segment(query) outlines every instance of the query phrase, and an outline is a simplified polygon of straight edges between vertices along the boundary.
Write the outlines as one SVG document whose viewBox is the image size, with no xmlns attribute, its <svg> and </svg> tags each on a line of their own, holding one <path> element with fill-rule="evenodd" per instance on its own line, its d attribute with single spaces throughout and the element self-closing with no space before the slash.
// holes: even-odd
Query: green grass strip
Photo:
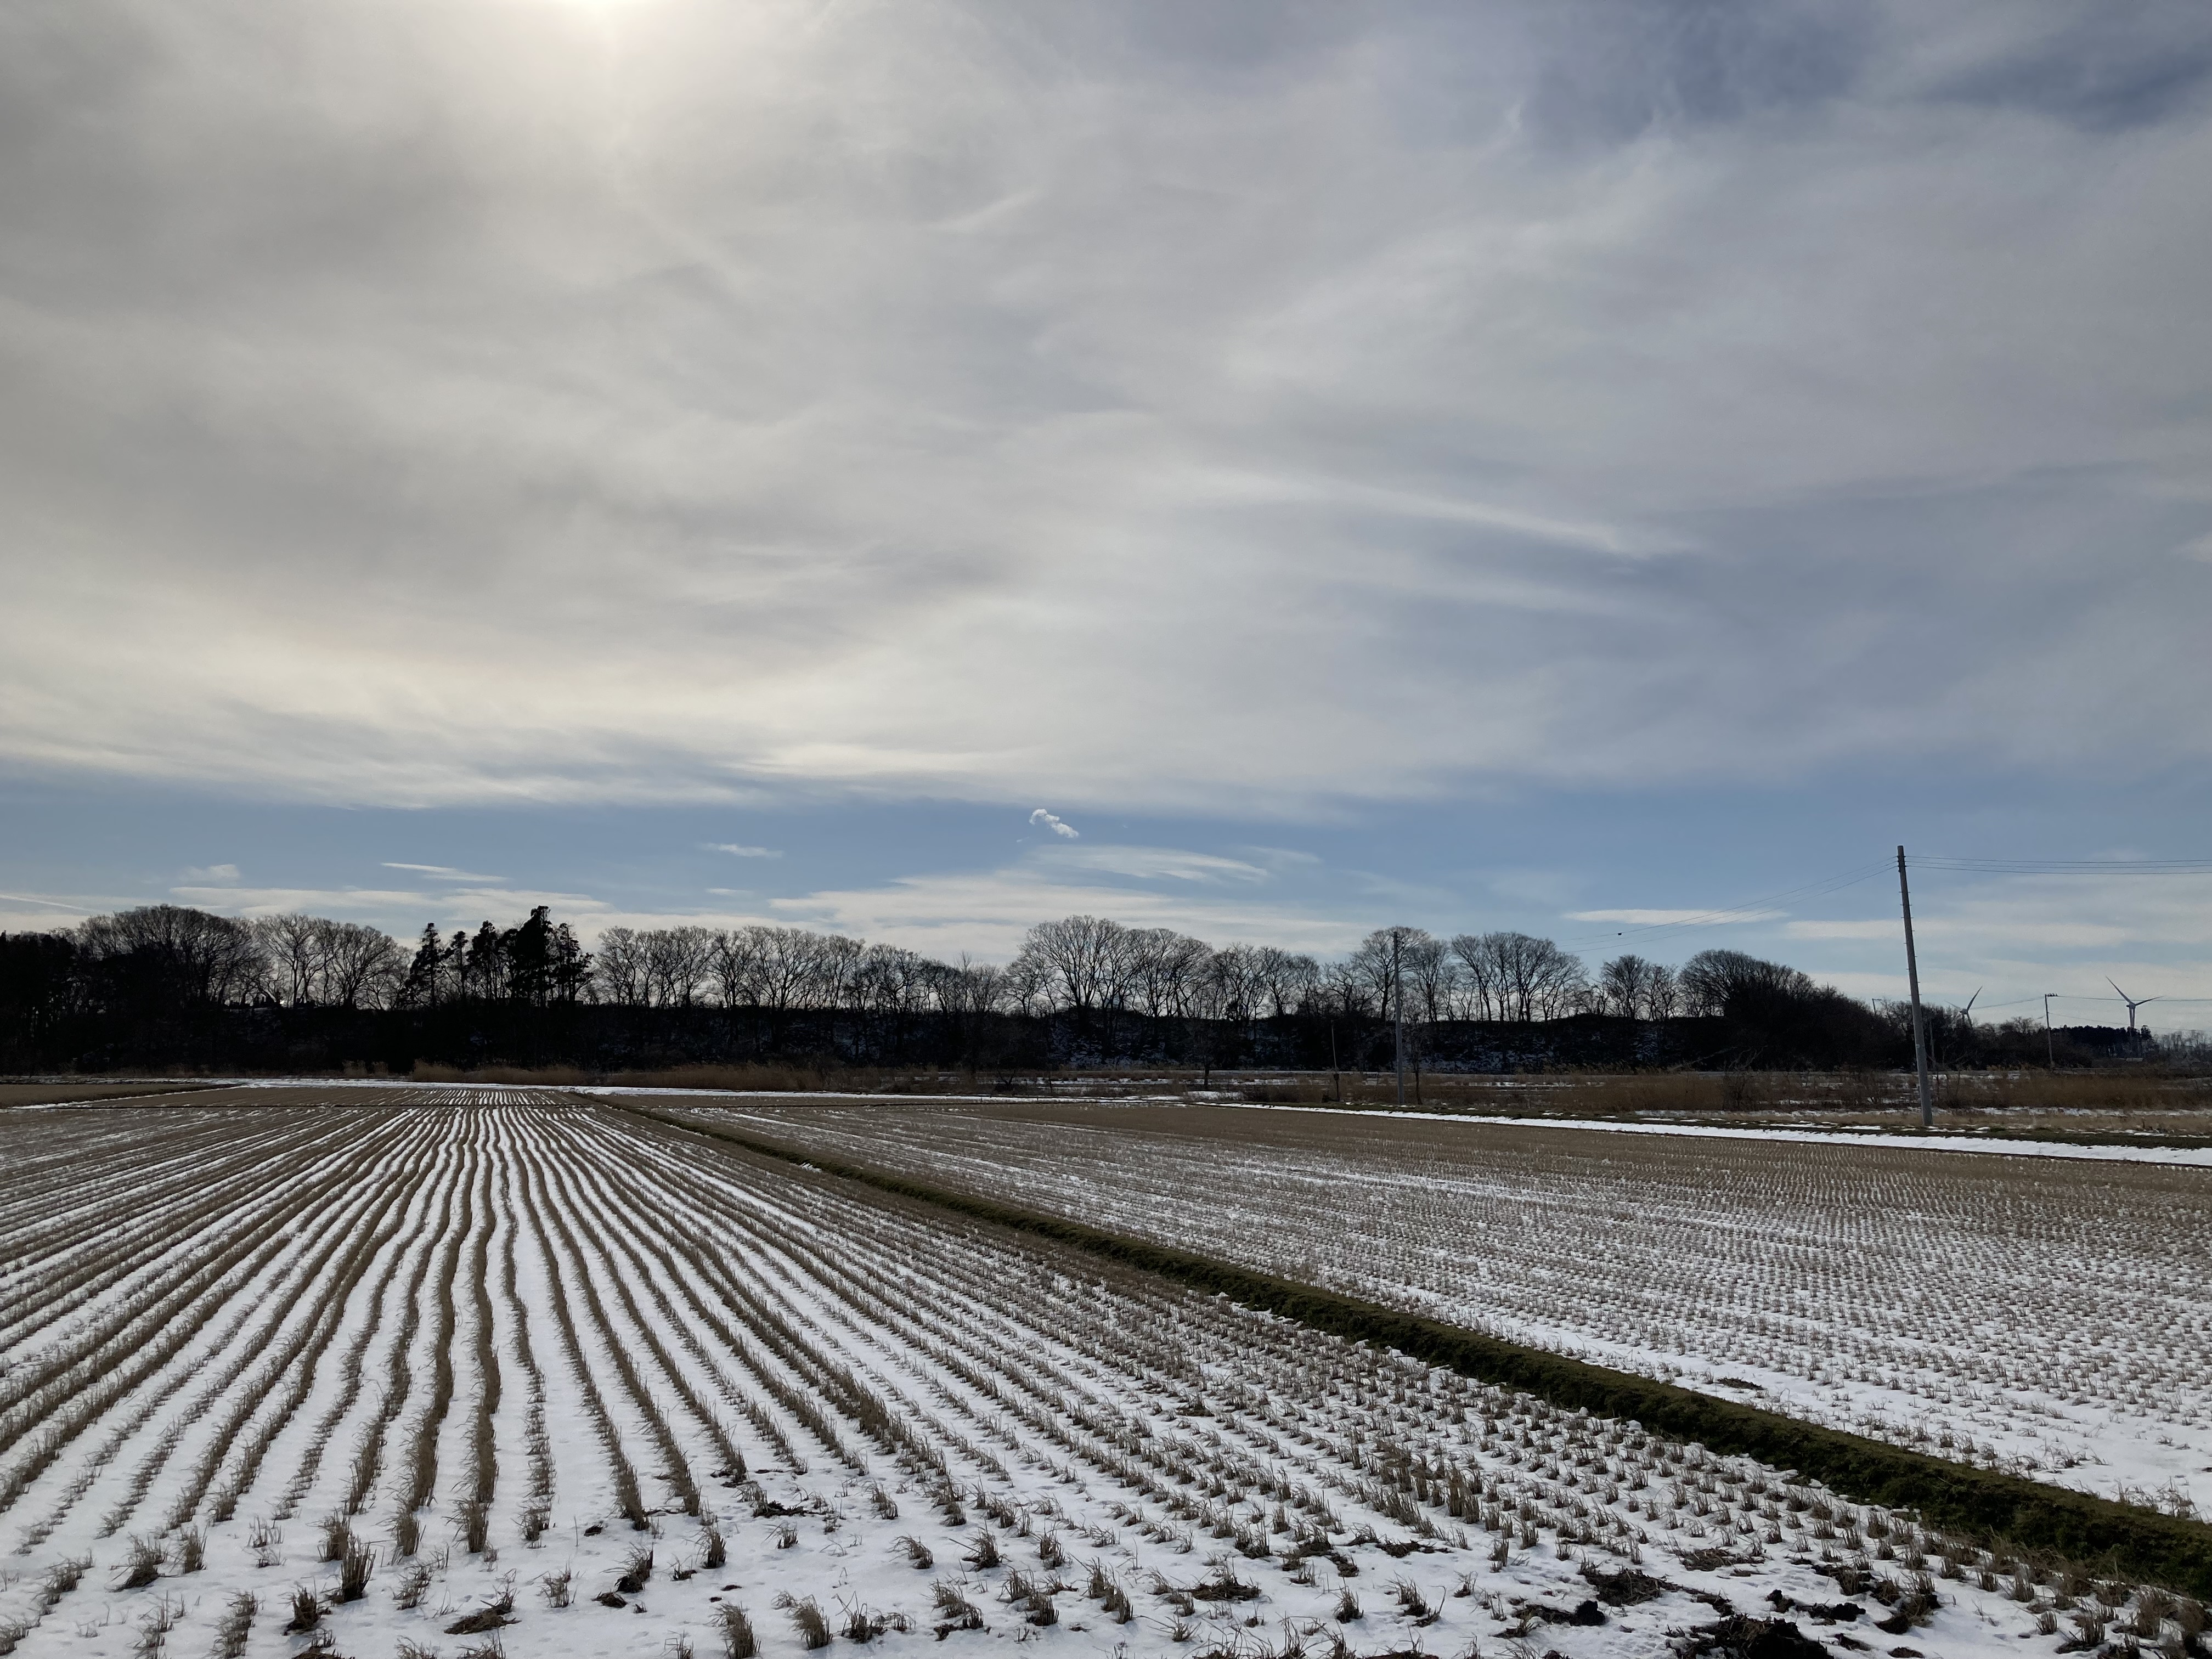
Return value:
<svg viewBox="0 0 2212 1659">
<path fill-rule="evenodd" d="M 1647 1431 L 1796 1472 L 1857 1502 L 1918 1513 L 1924 1522 L 2018 1550 L 2050 1550 L 2081 1564 L 2107 1565 L 2117 1576 L 2212 1597 L 2212 1526 L 1994 1471 L 1987 1471 L 1411 1315 L 1346 1295 L 930 1183 L 620 1102 L 624 1109 L 666 1126 L 1073 1248 L 1338 1336 L 1388 1348 L 1486 1382 L 1525 1391 L 1561 1407 L 1639 1423 Z"/>
</svg>

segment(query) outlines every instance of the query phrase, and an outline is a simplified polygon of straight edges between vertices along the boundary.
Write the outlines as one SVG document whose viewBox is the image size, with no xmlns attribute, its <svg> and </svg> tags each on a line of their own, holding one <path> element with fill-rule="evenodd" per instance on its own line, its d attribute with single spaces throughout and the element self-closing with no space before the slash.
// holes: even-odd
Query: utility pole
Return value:
<svg viewBox="0 0 2212 1659">
<path fill-rule="evenodd" d="M 1405 1103 L 1405 1063 L 1402 971 L 1401 963 L 1401 930 L 1393 927 L 1391 934 L 1392 957 L 1392 977 L 1395 1005 L 1394 1048 L 1396 1079 L 1396 1105 L 1401 1110 Z"/>
<path fill-rule="evenodd" d="M 2050 1003 L 2056 994 L 2043 994 L 2045 1014 L 2047 1060 L 2048 1068 L 2055 1072 L 2055 1042 L 2052 1032 Z"/>
<path fill-rule="evenodd" d="M 1915 1061 L 1922 1126 L 1924 1129 L 1933 1127 L 1932 1097 L 1927 1062 L 1925 1035 L 1911 913 L 1905 848 L 1900 844 L 1896 850 L 1907 959 Z"/>
</svg>

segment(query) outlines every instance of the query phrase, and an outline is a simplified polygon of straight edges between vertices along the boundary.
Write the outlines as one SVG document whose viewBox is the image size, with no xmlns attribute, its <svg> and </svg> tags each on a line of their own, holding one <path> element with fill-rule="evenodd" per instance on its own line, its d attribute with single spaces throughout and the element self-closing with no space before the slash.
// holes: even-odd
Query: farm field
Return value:
<svg viewBox="0 0 2212 1659">
<path fill-rule="evenodd" d="M 29 1082 L 0 1083 L 0 1109 L 15 1106 L 107 1100 L 135 1097 L 167 1096 L 196 1088 L 199 1085 L 161 1080 L 147 1082 Z"/>
<path fill-rule="evenodd" d="M 1917 1449 L 2161 1508 L 2212 1506 L 2212 1169 L 2158 1164 L 1932 1152 L 1907 1146 L 1806 1144 L 1341 1115 L 1121 1104 L 706 1104 L 656 1101 L 774 1139 L 899 1170 Z"/>
<path fill-rule="evenodd" d="M 533 1090 L 299 1090 L 198 1093 L 187 1104 L 11 1110 L 0 1126 L 0 1650 L 29 1655 L 785 1655 L 824 1647 L 960 1651 L 1005 1641 L 1065 1653 L 1557 1653 L 1569 1659 L 1688 1653 L 1984 1655 L 2057 1650 L 2063 1640 L 2193 1641 L 2202 1610 L 2046 1563 L 1992 1557 L 1759 1468 L 1570 1413 L 779 1162 L 762 1160 L 581 1097 Z"/>
</svg>

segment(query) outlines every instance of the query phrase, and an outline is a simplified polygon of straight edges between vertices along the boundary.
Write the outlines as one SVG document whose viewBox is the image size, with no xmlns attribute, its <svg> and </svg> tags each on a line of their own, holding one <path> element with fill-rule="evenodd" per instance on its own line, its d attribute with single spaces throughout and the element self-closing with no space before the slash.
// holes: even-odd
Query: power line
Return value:
<svg viewBox="0 0 2212 1659">
<path fill-rule="evenodd" d="M 2074 994 L 2052 994 L 2054 1000 L 2083 1000 L 2124 1004 L 2128 1000 L 2123 997 L 2106 997 Z M 2148 1000 L 2136 999 L 2139 1006 L 2148 1000 L 2168 1002 L 2212 1002 L 2212 997 L 2191 997 L 2173 995 L 2162 995 L 2159 998 Z"/>
<path fill-rule="evenodd" d="M 2212 860 L 2127 860 L 1992 859 L 1988 858 L 1919 856 L 1911 860 L 1915 868 L 1968 873 L 2028 875 L 2212 875 Z"/>
</svg>

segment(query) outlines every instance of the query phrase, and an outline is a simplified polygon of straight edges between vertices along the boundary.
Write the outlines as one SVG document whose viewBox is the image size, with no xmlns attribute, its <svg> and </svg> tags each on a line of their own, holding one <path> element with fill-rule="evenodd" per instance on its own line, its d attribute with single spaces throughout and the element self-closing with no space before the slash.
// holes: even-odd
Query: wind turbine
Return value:
<svg viewBox="0 0 2212 1659">
<path fill-rule="evenodd" d="M 1978 1000 L 1981 989 L 1986 988 L 1978 988 L 1976 991 L 1969 999 L 1967 1003 L 1960 1011 L 1962 1024 L 1970 1036 L 1972 1030 L 1971 1011 L 1974 1002 Z"/>
<path fill-rule="evenodd" d="M 2127 1006 L 2131 1048 L 2139 1049 L 2140 1044 L 2137 1037 L 2136 1012 L 2139 1007 L 2162 999 L 2162 996 L 2145 999 L 2131 999 L 2108 976 L 2108 982 Z"/>
</svg>

